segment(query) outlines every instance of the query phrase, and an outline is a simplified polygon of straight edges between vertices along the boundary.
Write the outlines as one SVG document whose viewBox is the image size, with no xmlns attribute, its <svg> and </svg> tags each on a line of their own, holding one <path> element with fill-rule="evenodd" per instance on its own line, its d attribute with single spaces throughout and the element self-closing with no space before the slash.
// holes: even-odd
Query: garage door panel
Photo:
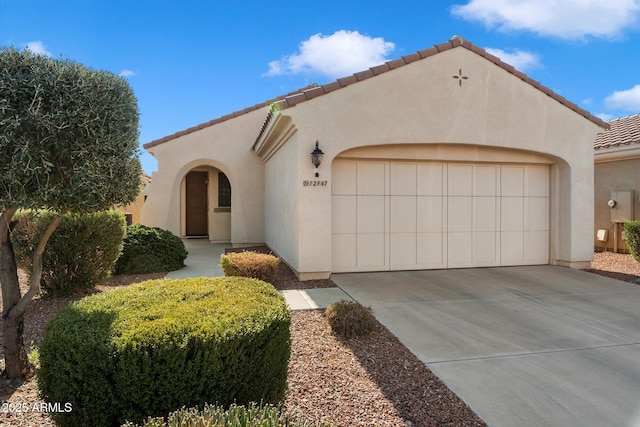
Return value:
<svg viewBox="0 0 640 427">
<path fill-rule="evenodd" d="M 391 163 L 390 168 L 390 194 L 396 196 L 415 196 L 417 193 L 417 164 L 413 163 Z"/>
<path fill-rule="evenodd" d="M 448 235 L 448 268 L 460 268 L 473 266 L 472 239 L 472 234 L 468 232 L 450 232 Z"/>
<path fill-rule="evenodd" d="M 385 205 L 385 196 L 357 196 L 357 233 L 384 233 L 385 231 L 386 218 Z"/>
<path fill-rule="evenodd" d="M 448 232 L 472 232 L 473 212 L 472 208 L 473 206 L 473 197 L 448 197 Z"/>
<path fill-rule="evenodd" d="M 542 231 L 528 231 L 523 233 L 524 237 L 524 259 L 527 264 L 549 264 L 549 235 L 548 231 L 544 230 Z"/>
<path fill-rule="evenodd" d="M 357 256 L 356 264 L 359 269 L 383 270 L 388 268 L 388 264 L 386 256 L 387 239 L 385 233 L 374 233 L 370 234 L 357 234 Z"/>
<path fill-rule="evenodd" d="M 524 261 L 524 233 L 521 231 L 504 231 L 500 233 L 501 265 L 505 266 L 514 265 L 522 265 Z"/>
<path fill-rule="evenodd" d="M 416 194 L 419 196 L 444 196 L 447 192 L 447 178 L 446 174 L 447 168 L 447 164 L 417 164 L 417 190 Z"/>
<path fill-rule="evenodd" d="M 524 190 L 524 166 L 502 166 L 500 174 L 501 180 L 500 191 L 501 197 L 510 197 L 508 196 L 522 197 Z"/>
<path fill-rule="evenodd" d="M 497 206 L 497 201 L 496 197 L 473 197 L 473 226 L 472 230 L 476 232 L 496 232 L 499 228 Z"/>
<path fill-rule="evenodd" d="M 417 263 L 417 234 L 415 233 L 394 233 L 390 235 L 390 264 L 392 269 L 403 269 L 414 267 Z"/>
<path fill-rule="evenodd" d="M 448 196 L 473 196 L 473 165 L 463 165 L 449 164 L 447 168 Z"/>
<path fill-rule="evenodd" d="M 386 173 L 386 162 L 359 162 L 357 166 L 357 195 L 383 195 L 387 194 L 386 189 L 387 178 Z"/>
<path fill-rule="evenodd" d="M 446 205 L 444 205 L 444 198 L 441 196 L 417 196 L 417 232 L 424 232 L 437 233 L 446 232 L 446 223 L 445 219 L 446 215 Z"/>
<path fill-rule="evenodd" d="M 391 196 L 390 201 L 390 233 L 415 233 L 417 230 L 417 200 L 415 196 Z"/>
<path fill-rule="evenodd" d="M 447 268 L 447 241 L 446 234 L 438 232 L 434 233 L 417 233 L 417 263 L 421 268 L 430 269 L 438 269 Z"/>
<path fill-rule="evenodd" d="M 500 265 L 500 242 L 498 238 L 498 234 L 494 231 L 487 232 L 472 232 L 473 240 L 473 266 L 496 266 Z"/>
<path fill-rule="evenodd" d="M 503 231 L 522 231 L 524 227 L 524 201 L 522 197 L 502 197 L 500 201 L 501 203 L 501 225 L 500 229 Z"/>
<path fill-rule="evenodd" d="M 524 210 L 525 214 L 524 221 L 524 229 L 532 231 L 544 231 L 549 230 L 549 202 L 548 198 L 540 197 L 528 197 L 524 199 Z"/>
<path fill-rule="evenodd" d="M 334 234 L 332 237 L 332 260 L 333 270 L 337 272 L 351 271 L 356 265 L 357 241 L 355 232 L 352 234 Z"/>
<path fill-rule="evenodd" d="M 525 190 L 524 197 L 549 197 L 549 178 L 548 167 L 544 166 L 529 166 L 526 170 L 526 175 Z"/>
<path fill-rule="evenodd" d="M 473 196 L 497 196 L 499 191 L 498 182 L 498 167 L 494 165 L 475 165 L 473 168 Z"/>
<path fill-rule="evenodd" d="M 357 230 L 357 200 L 356 196 L 334 196 L 332 200 L 333 205 L 332 208 L 332 232 L 338 234 L 351 233 L 355 234 Z"/>
<path fill-rule="evenodd" d="M 332 167 L 332 195 L 356 195 L 357 191 L 356 187 L 357 179 L 357 162 L 353 161 L 340 161 L 334 163 Z"/>
</svg>

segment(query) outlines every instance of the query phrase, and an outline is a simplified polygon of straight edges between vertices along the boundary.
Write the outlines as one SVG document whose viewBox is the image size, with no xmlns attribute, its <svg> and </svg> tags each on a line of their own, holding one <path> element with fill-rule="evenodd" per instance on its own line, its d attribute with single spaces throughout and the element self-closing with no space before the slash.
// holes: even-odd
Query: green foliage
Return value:
<svg viewBox="0 0 640 427">
<path fill-rule="evenodd" d="M 290 314 L 284 298 L 269 284 L 253 279 L 234 277 L 220 277 L 177 280 L 154 280 L 87 297 L 59 312 L 47 325 L 40 349 L 40 367 L 37 378 L 42 396 L 48 402 L 70 402 L 73 412 L 53 415 L 60 426 L 112 426 L 126 421 L 140 422 L 147 417 L 164 416 L 177 408 L 201 406 L 206 402 L 216 402 L 225 407 L 233 403 L 244 404 L 254 401 L 277 403 L 283 398 L 286 388 L 287 370 L 290 353 Z"/>
<path fill-rule="evenodd" d="M 635 260 L 640 262 L 640 221 L 632 221 L 624 223 L 624 231 L 626 239 L 626 243 L 629 250 Z"/>
<path fill-rule="evenodd" d="M 369 307 L 365 307 L 355 301 L 342 300 L 330 305 L 325 311 L 325 316 L 334 334 L 340 338 L 346 339 L 368 335 L 374 330 L 376 321 Z"/>
<path fill-rule="evenodd" d="M 122 252 L 115 265 L 115 274 L 139 274 L 171 271 L 183 268 L 188 253 L 181 239 L 169 231 L 155 227 L 148 227 L 138 223 L 127 227 Z"/>
<path fill-rule="evenodd" d="M 122 247 L 126 223 L 124 215 L 118 210 L 79 214 L 69 213 L 64 215 L 56 231 L 51 237 L 45 249 L 42 263 L 43 267 L 41 283 L 42 289 L 50 294 L 65 295 L 92 288 L 110 275 Z M 11 235 L 18 265 L 27 271 L 31 271 L 33 253 L 48 226 L 57 214 L 51 211 L 39 210 L 28 210 L 16 214 L 17 224 Z"/>
<path fill-rule="evenodd" d="M 206 426 L 217 427 L 229 426 L 240 427 L 329 427 L 329 424 L 311 422 L 300 416 L 294 417 L 287 417 L 279 407 L 270 404 L 258 405 L 252 402 L 247 407 L 233 404 L 227 409 L 221 406 L 207 405 L 200 411 L 196 408 L 183 409 L 170 413 L 166 420 L 162 418 L 151 418 L 144 422 L 140 427 L 202 427 Z M 128 422 L 122 427 L 135 427 L 133 423 Z"/>
<path fill-rule="evenodd" d="M 242 252 L 232 252 L 221 256 L 220 264 L 226 276 L 238 276 L 254 278 L 271 283 L 274 277 L 281 259 L 269 254 L 263 254 L 250 251 L 244 251 Z"/>
<path fill-rule="evenodd" d="M 130 86 L 124 79 L 106 71 L 97 71 L 68 60 L 54 59 L 13 48 L 0 48 L 0 167 L 0 212 L 11 207 L 82 211 L 108 209 L 114 205 L 123 205 L 134 201 L 139 190 L 141 170 L 138 154 L 138 131 L 139 113 L 136 99 Z"/>
</svg>

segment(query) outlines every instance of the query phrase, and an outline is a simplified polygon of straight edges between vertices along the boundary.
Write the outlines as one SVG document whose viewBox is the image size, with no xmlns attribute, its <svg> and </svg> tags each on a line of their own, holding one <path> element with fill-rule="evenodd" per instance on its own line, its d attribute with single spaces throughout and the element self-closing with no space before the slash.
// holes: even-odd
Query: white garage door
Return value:
<svg viewBox="0 0 640 427">
<path fill-rule="evenodd" d="M 336 160 L 332 172 L 332 252 L 334 272 L 451 268 L 539 264 L 547 264 L 549 257 L 549 168 L 541 165 L 522 165 Z"/>
</svg>

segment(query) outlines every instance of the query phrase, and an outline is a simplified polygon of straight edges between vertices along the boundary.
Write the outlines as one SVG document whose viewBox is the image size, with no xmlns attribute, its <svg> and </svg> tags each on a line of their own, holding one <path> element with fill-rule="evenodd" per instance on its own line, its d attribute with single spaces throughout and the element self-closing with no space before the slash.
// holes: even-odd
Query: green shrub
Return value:
<svg viewBox="0 0 640 427">
<path fill-rule="evenodd" d="M 324 312 L 333 333 L 340 338 L 347 339 L 355 337 L 368 335 L 374 330 L 376 321 L 369 307 L 365 307 L 354 301 L 341 300 L 330 305 Z"/>
<path fill-rule="evenodd" d="M 238 276 L 254 278 L 270 283 L 272 282 L 280 262 L 280 259 L 270 254 L 264 254 L 251 251 L 245 251 L 241 252 L 233 252 L 221 256 L 220 265 L 226 276 Z"/>
<path fill-rule="evenodd" d="M 165 279 L 145 282 L 87 297 L 61 311 L 47 324 L 39 352 L 40 367 L 37 378 L 42 396 L 48 402 L 69 402 L 73 409 L 70 413 L 55 414 L 54 419 L 61 426 L 105 426 L 118 425 L 126 420 L 139 423 L 147 417 L 164 416 L 177 408 L 201 406 L 206 402 L 215 402 L 223 406 L 260 401 L 276 404 L 283 398 L 286 388 L 288 362 L 290 355 L 290 314 L 285 300 L 271 285 L 254 279 L 218 277 L 176 280 Z"/>
<path fill-rule="evenodd" d="M 287 417 L 279 407 L 271 405 L 259 405 L 252 403 L 246 407 L 233 404 L 227 409 L 221 406 L 205 405 L 203 410 L 199 411 L 197 408 L 183 409 L 173 412 L 166 419 L 162 418 L 149 419 L 140 426 L 144 427 L 187 427 L 216 426 L 257 427 L 329 427 L 329 424 L 311 422 L 300 416 L 292 417 Z M 122 427 L 135 427 L 133 423 L 128 422 Z"/>
<path fill-rule="evenodd" d="M 137 223 L 127 227 L 122 252 L 115 265 L 115 274 L 139 274 L 172 271 L 182 269 L 188 253 L 181 239 L 169 231 L 155 227 L 148 227 Z"/>
<path fill-rule="evenodd" d="M 640 221 L 632 221 L 624 223 L 624 231 L 626 239 L 626 243 L 629 250 L 635 260 L 640 262 Z"/>
<path fill-rule="evenodd" d="M 100 212 L 79 214 L 71 213 L 63 215 L 60 223 L 46 245 L 42 263 L 43 269 L 41 283 L 42 289 L 47 293 L 64 295 L 91 288 L 110 275 L 122 247 L 126 224 L 124 213 L 113 210 Z M 28 272 L 32 272 L 32 256 L 46 229 L 56 216 L 54 212 L 42 210 L 36 211 L 31 210 L 20 212 L 17 216 L 17 224 L 11 235 L 18 265 Z"/>
</svg>

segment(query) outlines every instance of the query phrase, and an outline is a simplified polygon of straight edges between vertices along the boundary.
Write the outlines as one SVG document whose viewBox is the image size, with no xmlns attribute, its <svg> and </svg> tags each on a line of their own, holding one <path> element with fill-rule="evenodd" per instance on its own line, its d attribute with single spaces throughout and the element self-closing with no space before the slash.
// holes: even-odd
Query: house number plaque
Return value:
<svg viewBox="0 0 640 427">
<path fill-rule="evenodd" d="M 327 180 L 304 180 L 303 182 L 303 186 L 307 187 L 308 186 L 319 186 L 323 187 L 327 186 L 328 182 Z"/>
</svg>

